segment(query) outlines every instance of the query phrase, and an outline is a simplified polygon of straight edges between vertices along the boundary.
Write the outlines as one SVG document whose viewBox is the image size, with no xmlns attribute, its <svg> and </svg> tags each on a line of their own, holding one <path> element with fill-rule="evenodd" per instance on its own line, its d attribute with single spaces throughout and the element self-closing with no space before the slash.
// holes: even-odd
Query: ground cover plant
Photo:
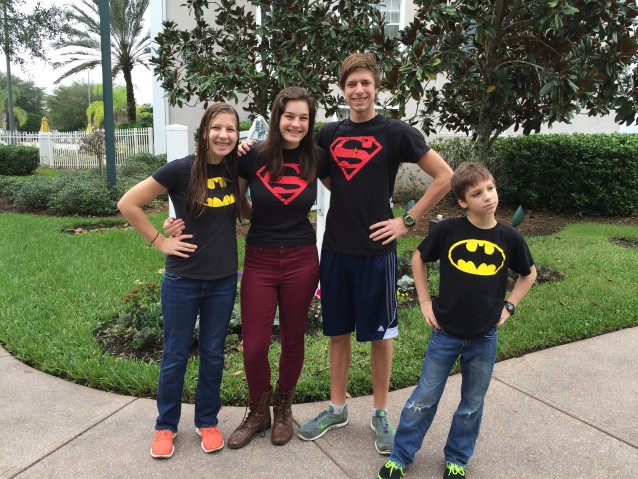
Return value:
<svg viewBox="0 0 638 479">
<path fill-rule="evenodd" d="M 94 218 L 5 213 L 0 215 L 0 318 L 0 343 L 15 357 L 43 371 L 92 387 L 143 397 L 154 397 L 159 371 L 158 359 L 141 360 L 101 347 L 94 334 L 100 323 L 123 309 L 124 298 L 143 282 L 159 283 L 164 257 L 145 242 L 118 217 Z M 499 361 L 533 351 L 619 329 L 638 325 L 638 299 L 626 293 L 634 283 L 635 272 L 633 267 L 638 259 L 638 217 L 596 218 L 593 224 L 583 219 L 529 211 L 521 228 L 541 269 L 557 271 L 564 279 L 535 285 L 514 316 L 500 332 Z M 417 381 L 429 333 L 419 311 L 414 305 L 406 304 L 399 309 L 402 335 L 396 340 L 392 388 L 407 387 Z M 328 341 L 320 334 L 308 337 L 304 368 L 295 401 L 325 400 L 328 396 Z M 238 336 L 230 336 L 228 345 L 222 393 L 225 404 L 243 404 L 247 391 Z M 354 344 L 349 391 L 351 395 L 369 394 L 371 390 L 367 344 Z M 427 221 L 421 221 L 413 233 L 399 242 L 400 257 L 409 257 L 407 250 L 417 246 L 427 228 Z M 198 362 L 195 357 L 189 364 L 186 380 L 185 401 L 193 401 Z M 432 213 L 452 217 L 461 213 L 452 200 L 446 197 Z M 514 208 L 501 206 L 499 220 L 510 222 Z M 271 349 L 271 363 L 276 373 L 279 346 L 275 340 Z M 150 217 L 159 228 L 167 213 L 159 212 Z M 241 253 L 244 239 L 240 236 L 238 240 Z"/>
</svg>

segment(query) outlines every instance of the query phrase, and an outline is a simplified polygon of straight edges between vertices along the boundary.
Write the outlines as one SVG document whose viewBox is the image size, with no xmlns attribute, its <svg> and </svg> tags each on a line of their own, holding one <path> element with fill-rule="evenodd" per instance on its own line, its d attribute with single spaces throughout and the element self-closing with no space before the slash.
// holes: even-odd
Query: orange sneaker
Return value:
<svg viewBox="0 0 638 479">
<path fill-rule="evenodd" d="M 224 447 L 224 442 L 222 434 L 217 427 L 210 427 L 206 428 L 196 428 L 196 433 L 202 437 L 201 446 L 204 452 L 209 453 L 220 450 Z"/>
<path fill-rule="evenodd" d="M 156 432 L 152 444 L 151 452 L 151 456 L 155 458 L 171 458 L 174 452 L 174 448 L 173 441 L 176 434 L 169 430 L 156 430 Z"/>
</svg>

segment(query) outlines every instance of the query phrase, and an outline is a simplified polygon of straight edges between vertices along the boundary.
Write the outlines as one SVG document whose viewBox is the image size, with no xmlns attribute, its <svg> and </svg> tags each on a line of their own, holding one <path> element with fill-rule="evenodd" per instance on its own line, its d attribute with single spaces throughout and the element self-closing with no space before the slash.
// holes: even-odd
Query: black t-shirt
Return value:
<svg viewBox="0 0 638 479">
<path fill-rule="evenodd" d="M 503 309 L 509 269 L 523 276 L 529 275 L 534 262 L 528 247 L 522 236 L 515 229 L 500 223 L 490 229 L 477 228 L 466 217 L 445 220 L 439 223 L 432 233 L 425 238 L 418 247 L 423 261 L 427 263 L 440 260 L 440 274 L 439 297 L 433 300 L 433 310 L 438 323 L 448 333 L 461 338 L 476 338 L 484 334 L 498 322 Z"/>
<path fill-rule="evenodd" d="M 422 135 L 406 123 L 378 115 L 371 120 L 361 123 L 355 123 L 348 120 L 323 126 L 317 137 L 318 145 L 329 151 L 329 170 L 318 171 L 319 179 L 330 175 L 331 187 L 331 197 L 322 247 L 335 252 L 363 256 L 384 255 L 396 249 L 396 241 L 386 245 L 369 239 L 370 225 L 393 218 L 390 202 L 398 169 L 400 162 L 416 163 L 429 149 Z"/>
<path fill-rule="evenodd" d="M 272 181 L 264 161 L 259 152 L 259 144 L 239 159 L 238 174 L 248 181 L 252 203 L 252 214 L 250 227 L 245 241 L 251 245 L 285 247 L 290 246 L 311 245 L 316 243 L 316 234 L 308 218 L 308 214 L 316 200 L 317 188 L 316 178 L 309 182 L 300 177 L 300 165 L 301 149 L 282 150 L 285 170 L 279 179 Z M 317 147 L 317 169 L 326 169 L 323 165 L 327 160 L 325 151 Z"/>
<path fill-rule="evenodd" d="M 166 271 L 176 275 L 192 279 L 213 280 L 236 274 L 238 265 L 236 231 L 235 199 L 229 179 L 224 178 L 222 165 L 209 165 L 207 209 L 199 218 L 192 218 L 186 214 L 186 198 L 194 156 L 190 156 L 170 162 L 163 166 L 153 173 L 152 177 L 167 189 L 175 209 L 176 217 L 184 219 L 185 225 L 184 234 L 192 234 L 194 238 L 183 240 L 197 245 L 197 250 L 186 258 L 170 255 L 166 257 Z"/>
</svg>

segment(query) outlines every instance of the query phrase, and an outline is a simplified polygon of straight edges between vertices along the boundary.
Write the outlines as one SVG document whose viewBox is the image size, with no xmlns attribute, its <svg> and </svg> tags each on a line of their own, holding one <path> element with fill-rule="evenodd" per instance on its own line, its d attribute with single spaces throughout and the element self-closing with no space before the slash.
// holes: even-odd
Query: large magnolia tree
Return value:
<svg viewBox="0 0 638 479">
<path fill-rule="evenodd" d="M 428 134 L 444 128 L 474 136 L 479 155 L 485 156 L 493 139 L 512 126 L 526 133 L 540 130 L 541 125 L 569 121 L 579 112 L 597 115 L 615 112 L 617 122 L 633 123 L 636 119 L 635 63 L 637 59 L 636 20 L 637 9 L 635 0 L 414 0 L 416 18 L 394 39 L 385 38 L 383 21 L 374 1 L 247 1 L 244 7 L 229 1 L 186 0 L 186 5 L 197 22 L 194 30 L 181 29 L 173 22 L 164 23 L 165 31 L 155 39 L 159 46 L 154 69 L 172 105 L 234 99 L 237 92 L 247 94 L 250 102 L 245 107 L 250 113 L 266 115 L 277 91 L 290 84 L 302 84 L 317 94 L 328 115 L 335 111 L 342 98 L 333 92 L 341 60 L 352 51 L 370 51 L 376 54 L 386 74 L 383 85 L 393 95 L 389 102 L 404 116 L 408 100 L 419 104 L 414 121 Z M 261 25 L 257 25 L 253 12 L 257 6 L 261 8 Z"/>
<path fill-rule="evenodd" d="M 158 43 L 157 56 L 152 59 L 155 75 L 159 78 L 171 104 L 178 105 L 215 101 L 237 101 L 237 93 L 247 94 L 250 101 L 243 107 L 253 115 L 260 114 L 267 117 L 272 100 L 282 88 L 292 85 L 303 85 L 317 95 L 319 101 L 329 114 L 333 113 L 342 101 L 333 91 L 341 61 L 350 52 L 367 50 L 375 52 L 382 61 L 384 68 L 398 71 L 398 57 L 397 42 L 385 38 L 383 21 L 375 3 L 364 0 L 343 0 L 335 2 L 325 2 L 313 0 L 281 0 L 277 1 L 249 0 L 240 5 L 230 0 L 220 0 L 214 3 L 206 0 L 186 0 L 185 6 L 196 21 L 195 29 L 181 29 L 173 22 L 164 22 L 164 31 L 154 40 Z M 261 22 L 259 26 L 255 17 L 256 6 L 260 8 Z"/>
<path fill-rule="evenodd" d="M 429 133 L 443 127 L 475 136 L 479 154 L 484 155 L 495 138 L 510 127 L 521 128 L 525 134 L 539 130 L 542 125 L 571 121 L 575 114 L 603 115 L 613 111 L 617 122 L 631 124 L 636 120 L 635 64 L 637 59 L 636 18 L 636 1 L 609 0 L 415 0 L 417 10 L 414 21 L 402 33 L 401 41 L 406 46 L 398 85 L 405 85 L 394 90 L 394 101 L 403 107 L 409 99 L 421 103 L 419 115 L 424 130 Z M 440 87 L 430 80 L 442 74 L 446 82 Z"/>
</svg>

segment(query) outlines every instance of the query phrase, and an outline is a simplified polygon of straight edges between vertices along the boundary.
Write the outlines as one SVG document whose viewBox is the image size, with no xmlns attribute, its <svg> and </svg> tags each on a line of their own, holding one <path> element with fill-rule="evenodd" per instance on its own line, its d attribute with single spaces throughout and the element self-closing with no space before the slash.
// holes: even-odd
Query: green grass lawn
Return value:
<svg viewBox="0 0 638 479">
<path fill-rule="evenodd" d="M 73 235 L 63 231 L 87 223 L 123 223 L 122 219 L 59 217 L 17 214 L 1 214 L 0 222 L 0 343 L 14 356 L 38 369 L 91 387 L 144 397 L 154 397 L 160 364 L 111 356 L 100 349 L 92 336 L 100 318 L 111 316 L 122 307 L 122 298 L 141 280 L 160 281 L 164 257 L 144 241 L 134 230 L 118 228 Z M 517 310 L 516 314 L 500 331 L 499 360 L 620 329 L 638 325 L 638 298 L 632 292 L 635 288 L 635 266 L 638 262 L 638 249 L 618 246 L 609 240 L 613 237 L 638 238 L 638 228 L 585 223 L 572 225 L 552 236 L 529 238 L 528 243 L 539 266 L 562 272 L 563 281 L 535 285 Z M 418 378 L 429 333 L 417 308 L 403 308 L 399 310 L 401 335 L 395 342 L 392 387 L 399 388 L 414 384 Z M 306 400 L 322 400 L 328 398 L 328 342 L 322 335 L 307 340 L 306 358 L 296 397 Z M 228 354 L 222 393 L 225 404 L 244 404 L 247 391 L 241 354 Z M 349 392 L 354 396 L 371 393 L 368 344 L 354 344 Z M 184 400 L 192 401 L 194 397 L 198 360 L 189 363 Z M 420 238 L 403 238 L 400 243 L 400 252 L 418 245 Z M 279 346 L 276 342 L 271 349 L 271 362 L 275 378 Z M 157 227 L 161 226 L 165 213 L 150 216 Z M 243 254 L 243 238 L 238 239 Z"/>
</svg>

